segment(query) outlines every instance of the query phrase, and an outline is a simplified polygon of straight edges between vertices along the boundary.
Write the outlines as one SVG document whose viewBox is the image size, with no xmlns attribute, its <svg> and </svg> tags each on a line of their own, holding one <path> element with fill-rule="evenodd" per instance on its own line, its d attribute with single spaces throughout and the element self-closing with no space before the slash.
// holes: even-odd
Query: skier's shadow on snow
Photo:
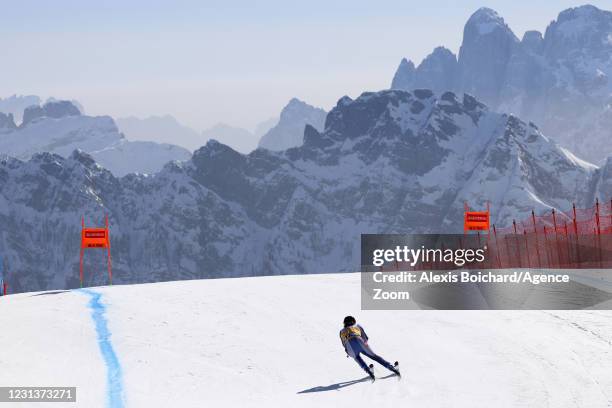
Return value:
<svg viewBox="0 0 612 408">
<path fill-rule="evenodd" d="M 325 386 L 318 386 L 308 389 L 297 392 L 298 394 L 329 391 L 336 390 L 360 383 L 370 381 L 370 377 L 367 376 L 360 379 L 349 381 L 337 383 Z M 385 379 L 395 377 L 394 373 L 378 379 Z"/>
</svg>

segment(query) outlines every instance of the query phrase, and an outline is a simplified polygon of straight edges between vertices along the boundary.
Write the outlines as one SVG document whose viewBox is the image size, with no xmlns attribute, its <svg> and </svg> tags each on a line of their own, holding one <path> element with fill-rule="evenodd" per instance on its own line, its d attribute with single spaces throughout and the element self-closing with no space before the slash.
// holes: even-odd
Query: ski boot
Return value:
<svg viewBox="0 0 612 408">
<path fill-rule="evenodd" d="M 369 367 L 368 374 L 371 379 L 372 382 L 374 382 L 376 378 L 374 372 L 374 368 L 373 364 L 370 364 Z"/>
<path fill-rule="evenodd" d="M 399 365 L 398 361 L 395 361 L 394 365 L 391 367 L 388 368 L 393 372 L 393 373 L 399 377 L 401 377 L 401 374 L 399 369 Z"/>
</svg>

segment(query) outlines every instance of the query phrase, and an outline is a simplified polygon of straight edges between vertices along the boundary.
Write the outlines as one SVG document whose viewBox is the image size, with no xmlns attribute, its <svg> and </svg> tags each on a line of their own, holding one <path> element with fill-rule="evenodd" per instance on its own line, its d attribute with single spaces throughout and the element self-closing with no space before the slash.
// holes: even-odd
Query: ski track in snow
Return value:
<svg viewBox="0 0 612 408">
<path fill-rule="evenodd" d="M 110 408 L 124 408 L 122 372 L 121 366 L 111 342 L 111 333 L 108 327 L 107 320 L 105 315 L 106 309 L 105 305 L 101 302 L 102 294 L 96 291 L 84 289 L 80 290 L 91 298 L 89 304 L 91 311 L 91 316 L 94 322 L 99 348 L 107 370 L 107 406 Z"/>
</svg>

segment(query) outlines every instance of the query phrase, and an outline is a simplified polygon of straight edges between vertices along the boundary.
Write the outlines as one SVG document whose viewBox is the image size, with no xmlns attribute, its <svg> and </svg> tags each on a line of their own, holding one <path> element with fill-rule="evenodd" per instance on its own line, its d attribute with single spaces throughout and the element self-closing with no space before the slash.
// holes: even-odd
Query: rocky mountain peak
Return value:
<svg viewBox="0 0 612 408">
<path fill-rule="evenodd" d="M 323 111 L 322 109 L 316 108 L 304 102 L 299 99 L 294 97 L 288 103 L 281 111 L 280 117 L 280 121 L 286 120 L 290 120 L 296 116 L 302 116 L 309 113 L 310 111 L 315 110 Z"/>
<path fill-rule="evenodd" d="M 70 116 L 80 116 L 81 114 L 80 109 L 70 101 L 62 100 L 54 100 L 45 103 L 43 106 L 35 105 L 28 107 L 24 110 L 22 126 L 25 126 L 35 120 L 43 117 L 56 118 L 60 118 Z"/>
<path fill-rule="evenodd" d="M 457 68 L 457 59 L 454 53 L 444 47 L 440 46 L 435 48 L 432 53 L 427 56 L 419 65 L 415 72 L 413 88 L 419 88 L 430 89 L 437 93 L 455 89 L 455 80 Z"/>
<path fill-rule="evenodd" d="M 4 98 L 0 98 L 0 112 L 7 114 L 13 114 L 14 119 L 16 124 L 21 123 L 23 118 L 23 113 L 26 108 L 33 105 L 40 105 L 41 101 L 40 97 L 33 95 L 18 95 L 14 94 L 14 95 Z"/>
<path fill-rule="evenodd" d="M 518 41 L 514 34 L 507 25 L 502 17 L 494 10 L 486 7 L 482 7 L 472 14 L 468 20 L 464 28 L 464 37 L 472 38 L 474 36 L 485 36 L 498 31 Z"/>
<path fill-rule="evenodd" d="M 434 49 L 433 51 L 427 58 L 445 59 L 454 60 L 456 61 L 456 57 L 454 53 L 450 50 L 447 48 L 443 46 L 439 46 L 435 48 Z"/>
<path fill-rule="evenodd" d="M 415 66 L 413 62 L 403 57 L 396 71 L 392 81 L 392 89 L 412 89 L 414 82 L 415 70 Z"/>
<path fill-rule="evenodd" d="M 24 126 L 32 122 L 37 119 L 45 116 L 45 114 L 44 110 L 41 106 L 37 105 L 33 105 L 28 107 L 24 110 L 22 126 Z"/>
<path fill-rule="evenodd" d="M 85 167 L 90 169 L 95 167 L 96 163 L 92 156 L 85 152 L 80 149 L 75 149 L 71 154 L 69 157 L 72 160 L 76 161 L 80 163 Z"/>
<path fill-rule="evenodd" d="M 13 115 L 12 113 L 7 114 L 3 113 L 0 112 L 0 129 L 6 129 L 13 130 L 17 127 L 14 120 Z"/>
<path fill-rule="evenodd" d="M 600 60 L 607 61 L 612 50 L 612 12 L 603 10 L 591 5 L 586 5 L 561 11 L 558 18 L 547 27 L 545 35 L 545 52 L 547 57 L 551 59 L 562 59 L 569 58 L 574 54 L 578 53 L 583 56 L 596 58 Z"/>
<path fill-rule="evenodd" d="M 319 130 L 323 130 L 327 113 L 326 111 L 308 104 L 296 98 L 292 98 L 284 108 L 282 109 L 278 123 L 262 136 L 259 143 L 259 147 L 274 151 L 280 151 L 302 145 L 305 125 L 310 125 Z"/>
<path fill-rule="evenodd" d="M 557 20 L 558 24 L 562 24 L 569 21 L 580 20 L 597 20 L 601 18 L 606 14 L 610 14 L 610 12 L 602 10 L 595 6 L 588 4 L 576 7 L 567 9 L 559 13 Z"/>
<path fill-rule="evenodd" d="M 579 156 L 593 162 L 601 162 L 612 153 L 612 148 L 606 148 L 612 116 L 609 107 L 612 88 L 612 12 L 588 5 L 564 10 L 547 28 L 544 35 L 537 31 L 527 31 L 520 42 L 498 13 L 488 8 L 480 8 L 467 20 L 456 66 L 449 55 L 442 64 L 436 50 L 419 65 L 413 74 L 407 67 L 397 70 L 391 88 L 409 90 L 424 86 L 440 94 L 447 90 L 473 95 L 493 109 L 517 114 L 524 119 L 538 123 L 543 132 Z M 395 78 L 409 78 L 400 82 Z"/>
<path fill-rule="evenodd" d="M 459 89 L 478 96 L 487 104 L 496 105 L 498 102 L 508 63 L 519 41 L 501 17 L 493 10 L 486 8 L 481 8 L 472 15 L 464 27 L 463 41 L 460 49 L 458 61 L 458 83 Z"/>
<path fill-rule="evenodd" d="M 521 41 L 521 46 L 526 50 L 533 53 L 538 54 L 540 53 L 543 45 L 543 38 L 542 33 L 536 30 L 530 30 L 525 32 Z"/>
<path fill-rule="evenodd" d="M 81 113 L 78 107 L 70 101 L 64 100 L 58 100 L 56 101 L 52 101 L 46 102 L 43 106 L 46 116 L 52 118 L 59 118 L 67 116 L 80 116 Z"/>
</svg>

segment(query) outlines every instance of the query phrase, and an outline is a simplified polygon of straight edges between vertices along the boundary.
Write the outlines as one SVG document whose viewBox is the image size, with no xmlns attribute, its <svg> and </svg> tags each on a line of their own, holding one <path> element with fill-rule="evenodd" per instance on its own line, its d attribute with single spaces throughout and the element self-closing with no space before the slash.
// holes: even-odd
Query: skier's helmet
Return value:
<svg viewBox="0 0 612 408">
<path fill-rule="evenodd" d="M 356 323 L 356 319 L 352 316 L 346 316 L 343 322 L 345 327 L 351 326 L 355 324 Z"/>
</svg>

